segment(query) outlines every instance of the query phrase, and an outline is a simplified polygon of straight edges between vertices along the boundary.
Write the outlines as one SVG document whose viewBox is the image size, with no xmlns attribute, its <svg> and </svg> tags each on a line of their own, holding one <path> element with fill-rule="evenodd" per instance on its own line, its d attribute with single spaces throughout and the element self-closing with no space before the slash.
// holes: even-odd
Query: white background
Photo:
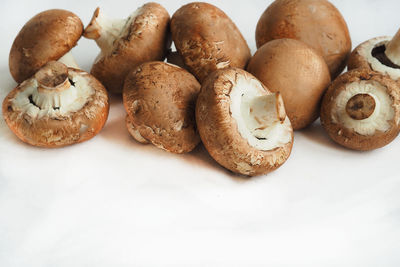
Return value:
<svg viewBox="0 0 400 267">
<path fill-rule="evenodd" d="M 231 174 L 215 163 L 202 146 L 187 155 L 174 155 L 151 146 L 138 144 L 129 136 L 124 123 L 124 111 L 119 97 L 112 97 L 109 120 L 100 134 L 88 142 L 59 149 L 44 149 L 29 146 L 18 140 L 0 117 L 0 266 L 268 266 L 400 266 L 400 137 L 387 147 L 371 152 L 362 153 L 346 150 L 331 142 L 318 123 L 301 132 L 296 132 L 293 152 L 287 163 L 277 171 L 266 176 L 248 179 Z M 13 39 L 26 21 L 38 12 L 51 8 L 63 8 L 76 12 L 86 26 L 96 6 L 101 6 L 104 12 L 113 17 L 126 17 L 144 2 L 138 1 L 85 1 L 81 0 L 57 1 L 16 1 L 0 0 L 0 102 L 16 84 L 8 72 L 8 55 Z M 339 8 L 348 24 L 354 46 L 372 37 L 383 35 L 394 35 L 400 23 L 399 14 L 400 2 L 396 0 L 334 0 L 334 4 Z M 271 1 L 226 1 L 213 2 L 230 16 L 242 32 L 254 54 L 255 50 L 254 32 L 258 18 Z M 94 42 L 82 38 L 73 50 L 78 62 L 87 71 L 99 50 Z M 159 1 L 171 14 L 187 1 L 165 1 Z"/>
</svg>

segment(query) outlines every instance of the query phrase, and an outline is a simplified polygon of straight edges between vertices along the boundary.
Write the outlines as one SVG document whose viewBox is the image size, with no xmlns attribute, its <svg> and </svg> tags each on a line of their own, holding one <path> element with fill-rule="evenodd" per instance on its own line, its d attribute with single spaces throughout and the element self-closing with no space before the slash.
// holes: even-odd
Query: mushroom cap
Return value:
<svg viewBox="0 0 400 267">
<path fill-rule="evenodd" d="M 400 69 L 391 67 L 381 63 L 379 59 L 373 56 L 372 52 L 374 48 L 385 47 L 392 39 L 392 37 L 387 36 L 383 36 L 374 38 L 362 43 L 355 48 L 351 54 L 348 61 L 348 69 L 350 70 L 359 68 L 366 69 L 372 71 L 376 71 L 389 76 L 392 79 L 396 81 L 400 84 Z M 384 49 L 380 52 L 384 53 Z"/>
<path fill-rule="evenodd" d="M 57 60 L 74 47 L 81 36 L 83 31 L 83 25 L 78 16 L 71 12 L 65 10 L 55 9 L 40 12 L 27 22 L 20 31 L 14 41 L 9 54 L 9 64 L 10 72 L 16 82 L 20 83 L 29 78 L 48 62 L 53 60 Z"/>
<path fill-rule="evenodd" d="M 304 43 L 293 39 L 278 39 L 269 42 L 260 47 L 250 61 L 247 70 L 256 77 L 273 92 L 280 92 L 284 100 L 286 112 L 291 121 L 294 130 L 302 129 L 310 124 L 317 119 L 319 115 L 321 99 L 324 93 L 331 81 L 328 67 L 322 57 L 313 49 Z"/>
<path fill-rule="evenodd" d="M 185 70 L 177 66 L 162 62 L 148 62 L 140 65 L 130 72 L 126 78 L 123 91 L 123 98 L 124 106 L 128 115 L 127 120 L 127 127 L 132 136 L 138 141 L 142 143 L 151 143 L 160 148 L 175 153 L 183 153 L 188 152 L 194 149 L 200 141 L 195 123 L 195 103 L 201 86 L 192 74 Z"/>
<path fill-rule="evenodd" d="M 130 24 L 126 25 L 122 35 L 114 41 L 113 49 L 105 53 L 101 53 L 94 63 L 91 70 L 91 74 L 101 81 L 108 90 L 113 93 L 122 93 L 123 86 L 125 78 L 134 67 L 140 64 L 148 61 L 163 60 L 171 43 L 169 31 L 169 25 L 170 17 L 167 10 L 159 4 L 150 2 L 144 5 L 138 10 L 135 18 L 131 20 Z"/>
<path fill-rule="evenodd" d="M 323 0 L 275 0 L 263 13 L 258 22 L 256 30 L 256 42 L 258 48 L 267 42 L 274 39 L 289 38 L 296 39 L 304 42 L 312 47 L 317 51 L 322 54 L 330 70 L 333 79 L 340 74 L 346 65 L 346 61 L 351 51 L 351 41 L 347 25 L 339 11 L 329 1 Z"/>
<path fill-rule="evenodd" d="M 81 99 L 86 96 L 86 102 L 80 103 L 82 107 L 77 110 L 67 111 L 63 112 L 55 109 L 48 111 L 42 110 L 32 101 L 32 92 L 38 89 L 38 83 L 35 77 L 30 78 L 19 85 L 9 93 L 3 102 L 2 111 L 6 122 L 11 130 L 24 142 L 34 146 L 45 147 L 60 147 L 85 141 L 96 135 L 102 128 L 107 120 L 109 109 L 108 93 L 101 83 L 88 73 L 78 69 L 68 68 L 68 78 L 82 94 L 86 91 L 90 92 L 90 95 L 81 95 Z M 77 106 L 78 104 L 76 100 L 72 105 Z"/>
<path fill-rule="evenodd" d="M 222 11 L 213 5 L 206 3 L 195 2 L 183 6 L 174 13 L 171 20 L 171 26 L 172 38 L 179 53 L 182 57 L 185 64 L 191 72 L 196 76 L 199 81 L 203 81 L 210 73 L 218 69 L 233 67 L 244 68 L 251 56 L 249 47 L 239 30 L 229 17 Z"/>
<path fill-rule="evenodd" d="M 244 137 L 243 124 L 239 119 L 235 117 L 243 105 L 243 95 L 246 91 L 258 96 L 266 96 L 272 94 L 265 86 L 252 75 L 243 70 L 236 68 L 230 68 L 216 71 L 209 75 L 202 85 L 201 91 L 198 98 L 196 108 L 196 120 L 201 139 L 207 150 L 214 159 L 220 164 L 226 168 L 236 173 L 252 176 L 268 173 L 280 167 L 288 158 L 291 152 L 293 141 L 293 131 L 289 120 L 286 116 L 283 123 L 285 128 L 284 132 L 280 132 L 270 139 L 272 143 L 268 144 L 270 148 L 261 150 L 260 146 L 264 146 L 262 142 L 268 142 L 269 137 L 259 143 L 254 135 L 250 138 Z M 287 140 L 284 139 L 286 134 Z"/>
<path fill-rule="evenodd" d="M 343 74 L 336 79 L 330 86 L 323 99 L 321 111 L 321 124 L 332 139 L 337 143 L 343 146 L 351 149 L 364 151 L 376 149 L 384 146 L 388 144 L 399 134 L 400 128 L 400 90 L 396 83 L 388 77 L 377 72 L 373 72 L 366 69 L 356 69 Z M 346 104 L 357 94 L 367 95 L 372 96 L 376 104 L 376 109 L 370 118 L 362 120 L 353 120 L 346 112 Z"/>
</svg>

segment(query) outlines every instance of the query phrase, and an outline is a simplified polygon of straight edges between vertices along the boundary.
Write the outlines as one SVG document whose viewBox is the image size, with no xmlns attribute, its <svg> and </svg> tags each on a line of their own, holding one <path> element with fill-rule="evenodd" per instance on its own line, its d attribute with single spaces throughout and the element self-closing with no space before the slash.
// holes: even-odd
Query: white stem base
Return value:
<svg viewBox="0 0 400 267">
<path fill-rule="evenodd" d="M 385 54 L 391 62 L 399 66 L 400 66 L 400 30 L 399 30 L 389 43 L 386 46 Z"/>
<path fill-rule="evenodd" d="M 242 113 L 245 118 L 245 122 L 247 127 L 254 136 L 258 138 L 268 138 L 270 133 L 269 133 L 268 129 L 278 123 L 278 124 L 283 123 L 286 117 L 283 101 L 281 95 L 278 93 L 274 94 L 259 96 L 252 98 L 248 99 L 244 98 L 241 105 Z"/>
<path fill-rule="evenodd" d="M 124 33 L 127 27 L 136 16 L 138 11 L 134 13 L 126 19 L 111 19 L 105 16 L 100 10 L 98 7 L 95 11 L 91 21 L 85 29 L 84 34 L 85 38 L 94 39 L 101 50 L 101 53 L 105 55 L 111 53 L 114 47 L 114 42 L 120 38 Z"/>
<path fill-rule="evenodd" d="M 259 150 L 268 151 L 287 144 L 292 141 L 292 127 L 290 121 L 286 115 L 282 99 L 279 93 L 275 94 L 267 93 L 260 82 L 253 78 L 239 76 L 231 90 L 230 95 L 231 102 L 230 107 L 232 118 L 236 120 L 238 130 L 241 136 L 253 147 Z"/>
<path fill-rule="evenodd" d="M 77 69 L 81 69 L 80 68 L 72 55 L 72 53 L 70 52 L 68 52 L 57 61 L 60 62 L 69 67 Z"/>
</svg>

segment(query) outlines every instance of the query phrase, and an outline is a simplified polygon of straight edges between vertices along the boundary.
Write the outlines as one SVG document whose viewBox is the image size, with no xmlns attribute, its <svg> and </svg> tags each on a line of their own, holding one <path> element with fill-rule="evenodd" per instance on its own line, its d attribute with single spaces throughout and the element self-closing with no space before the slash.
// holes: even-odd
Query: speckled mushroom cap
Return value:
<svg viewBox="0 0 400 267">
<path fill-rule="evenodd" d="M 357 69 L 348 72 L 340 76 L 332 83 L 323 99 L 321 114 L 321 121 L 322 125 L 331 138 L 339 144 L 345 147 L 356 150 L 373 150 L 384 146 L 390 143 L 398 134 L 400 130 L 399 126 L 400 120 L 400 90 L 396 83 L 388 77 L 377 72 L 373 72 L 365 69 Z"/>
<path fill-rule="evenodd" d="M 43 11 L 32 18 L 25 24 L 18 34 L 13 43 L 9 56 L 9 64 L 10 72 L 16 82 L 20 83 L 29 78 L 48 62 L 54 60 L 58 60 L 74 47 L 81 36 L 83 31 L 83 25 L 80 19 L 73 13 L 65 10 L 55 9 Z"/>
<path fill-rule="evenodd" d="M 256 77 L 273 92 L 280 92 L 285 102 L 285 109 L 294 129 L 297 130 L 307 127 L 318 118 L 320 111 L 320 104 L 324 93 L 328 87 L 331 81 L 329 70 L 322 56 L 309 46 L 302 42 L 292 39 L 278 39 L 269 42 L 260 47 L 250 61 L 247 70 Z"/>
<path fill-rule="evenodd" d="M 2 110 L 4 118 L 10 129 L 23 141 L 34 146 L 47 147 L 60 147 L 85 141 L 96 135 L 102 128 L 108 116 L 109 104 L 107 92 L 100 82 L 84 71 L 67 67 L 61 63 L 51 61 L 43 67 L 31 78 L 25 81 L 12 90 L 4 100 Z"/>
<path fill-rule="evenodd" d="M 183 153 L 191 151 L 196 147 L 200 140 L 196 129 L 194 112 L 195 108 L 195 102 L 200 89 L 200 85 L 193 75 L 187 71 L 177 66 L 162 62 L 148 62 L 137 66 L 127 77 L 124 85 L 123 96 L 124 106 L 127 112 L 127 117 L 126 122 L 128 130 L 135 139 L 142 143 L 151 143 L 156 146 L 167 151 L 175 153 Z"/>
<path fill-rule="evenodd" d="M 171 27 L 172 37 L 178 52 L 182 56 L 184 63 L 192 73 L 196 76 L 199 81 L 203 81 L 210 73 L 218 69 L 233 67 L 244 68 L 251 56 L 249 47 L 237 27 L 225 13 L 213 5 L 206 3 L 195 2 L 183 6 L 174 13 L 171 20 Z"/>
<path fill-rule="evenodd" d="M 99 8 L 97 8 L 90 23 L 85 29 L 84 35 L 86 38 L 95 39 L 101 50 L 92 67 L 91 74 L 101 81 L 106 88 L 111 92 L 116 93 L 122 93 L 123 83 L 126 76 L 135 66 L 148 61 L 159 60 L 163 60 L 167 50 L 171 46 L 171 41 L 169 31 L 169 24 L 170 18 L 166 9 L 159 4 L 155 3 L 147 3 L 138 9 L 126 19 L 116 20 L 112 20 L 108 19 L 101 13 Z"/>
<path fill-rule="evenodd" d="M 329 1 L 323 0 L 275 0 L 263 13 L 258 22 L 256 30 L 256 41 L 258 49 L 264 44 L 274 39 L 289 38 L 300 40 L 311 46 L 323 56 L 330 70 L 331 77 L 335 78 L 341 73 L 345 66 L 346 62 L 351 50 L 351 41 L 347 25 L 339 11 Z"/>
<path fill-rule="evenodd" d="M 229 68 L 214 72 L 203 82 L 196 106 L 196 121 L 202 141 L 209 153 L 219 164 L 232 171 L 244 175 L 253 176 L 268 173 L 280 167 L 288 158 L 291 152 L 293 141 L 293 131 L 289 120 L 286 115 L 282 99 L 279 94 L 272 93 L 259 81 L 252 75 L 243 70 L 235 68 Z"/>
<path fill-rule="evenodd" d="M 354 49 L 350 56 L 348 63 L 348 70 L 360 68 L 379 72 L 389 76 L 392 79 L 396 81 L 400 84 L 400 67 L 391 61 L 385 54 L 387 45 L 392 41 L 392 37 L 386 36 L 382 36 L 371 39 L 361 44 Z"/>
</svg>

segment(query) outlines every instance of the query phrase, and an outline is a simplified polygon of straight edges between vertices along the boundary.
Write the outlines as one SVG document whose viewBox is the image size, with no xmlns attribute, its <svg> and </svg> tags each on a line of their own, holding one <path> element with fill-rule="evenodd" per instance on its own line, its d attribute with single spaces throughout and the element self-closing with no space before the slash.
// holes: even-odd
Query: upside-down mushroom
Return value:
<svg viewBox="0 0 400 267">
<path fill-rule="evenodd" d="M 102 128 L 108 116 L 109 107 L 108 94 L 102 84 L 89 74 L 81 70 L 70 68 L 59 62 L 51 61 L 44 66 L 31 78 L 25 81 L 12 90 L 4 100 L 2 110 L 4 118 L 10 129 L 23 141 L 34 146 L 47 147 L 60 147 L 85 141 L 96 135 Z"/>
<path fill-rule="evenodd" d="M 349 59 L 348 66 L 349 70 L 360 68 L 376 71 L 388 75 L 392 79 L 399 82 L 400 78 L 400 29 L 394 37 L 385 36 L 381 37 L 377 37 L 369 40 L 357 46 L 351 54 Z"/>
<path fill-rule="evenodd" d="M 291 152 L 293 141 L 293 130 L 289 119 L 286 115 L 282 98 L 279 93 L 272 93 L 259 81 L 252 75 L 243 70 L 235 68 L 229 68 L 214 72 L 203 82 L 196 106 L 196 121 L 202 141 L 209 153 L 219 164 L 232 171 L 244 175 L 253 176 L 268 173 L 280 167 L 288 158 Z"/>
<path fill-rule="evenodd" d="M 321 121 L 322 125 L 331 138 L 339 144 L 345 147 L 356 150 L 373 150 L 384 146 L 388 144 L 399 134 L 400 128 L 400 91 L 396 83 L 388 77 L 382 74 L 364 69 L 357 69 L 348 72 L 338 77 L 329 88 L 323 99 L 321 111 Z"/>
</svg>

